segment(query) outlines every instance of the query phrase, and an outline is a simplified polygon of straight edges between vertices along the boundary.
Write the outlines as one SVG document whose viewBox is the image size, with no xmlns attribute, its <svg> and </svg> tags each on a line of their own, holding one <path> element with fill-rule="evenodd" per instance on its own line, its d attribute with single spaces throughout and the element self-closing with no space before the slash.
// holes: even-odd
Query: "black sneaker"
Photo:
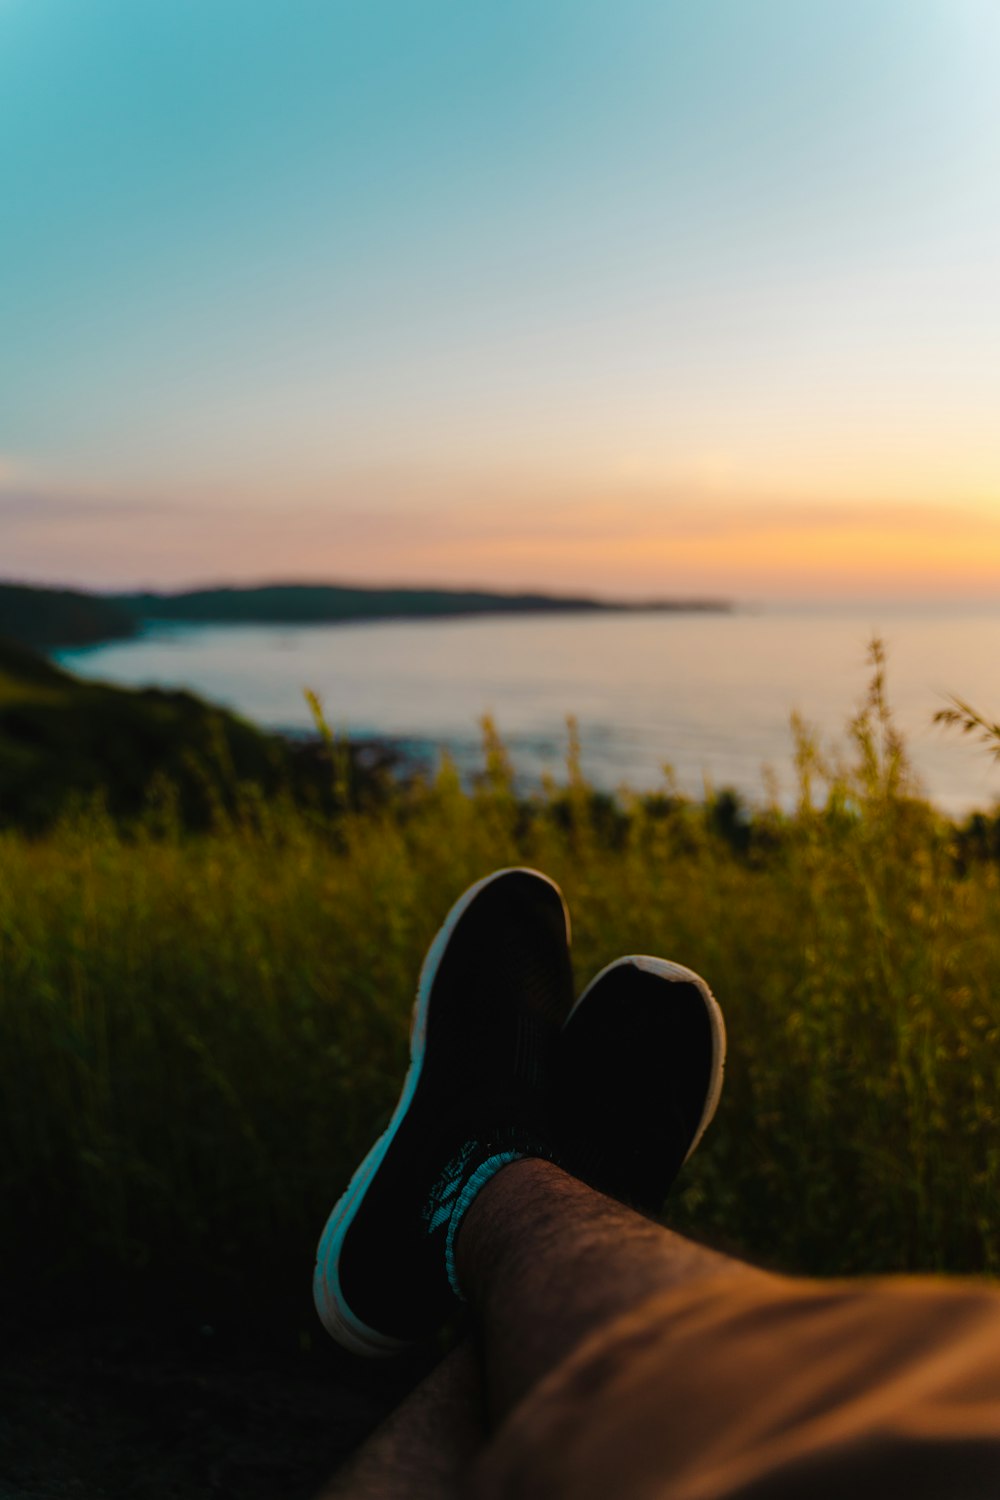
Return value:
<svg viewBox="0 0 1000 1500">
<path fill-rule="evenodd" d="M 695 1149 L 716 1110 L 722 1087 L 726 1040 L 722 1012 L 704 981 L 691 970 L 655 957 L 631 956 L 619 959 L 600 972 L 578 1000 L 564 1026 L 555 1073 L 553 1112 L 561 1164 L 584 1182 L 648 1215 L 658 1215 L 677 1172 Z"/>
<path fill-rule="evenodd" d="M 473 885 L 455 905 L 430 948 L 421 973 L 411 1028 L 410 1066 L 391 1121 L 355 1173 L 324 1228 L 317 1254 L 313 1296 L 321 1321 L 335 1340 L 356 1353 L 372 1356 L 394 1354 L 434 1332 L 456 1306 L 460 1294 L 454 1270 L 454 1241 L 463 1216 L 479 1189 L 507 1162 L 526 1156 L 552 1157 L 548 1110 L 551 1073 L 562 1025 L 572 1004 L 568 914 L 557 886 L 535 870 L 504 869 Z"/>
</svg>

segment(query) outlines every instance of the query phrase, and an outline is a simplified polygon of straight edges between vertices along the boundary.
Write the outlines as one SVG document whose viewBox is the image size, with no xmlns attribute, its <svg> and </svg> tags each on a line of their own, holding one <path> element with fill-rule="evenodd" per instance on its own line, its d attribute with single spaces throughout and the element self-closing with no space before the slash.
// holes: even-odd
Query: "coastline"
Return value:
<svg viewBox="0 0 1000 1500">
<path fill-rule="evenodd" d="M 214 625 L 289 626 L 400 622 L 540 615 L 657 613 L 730 613 L 735 607 L 731 600 L 708 598 L 666 598 L 631 601 L 539 593 L 404 587 L 388 588 L 325 584 L 269 584 L 247 587 L 228 586 L 161 592 L 97 592 L 0 581 L 0 635 L 43 652 L 89 647 L 141 637 L 147 627 L 159 625 L 210 626 Z"/>
</svg>

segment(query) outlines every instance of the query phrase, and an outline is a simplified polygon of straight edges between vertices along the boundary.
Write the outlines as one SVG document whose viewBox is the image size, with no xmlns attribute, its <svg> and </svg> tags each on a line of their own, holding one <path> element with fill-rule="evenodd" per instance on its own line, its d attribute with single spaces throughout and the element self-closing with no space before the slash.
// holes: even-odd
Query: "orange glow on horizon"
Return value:
<svg viewBox="0 0 1000 1500">
<path fill-rule="evenodd" d="M 723 477 L 625 478 L 595 472 L 577 484 L 515 466 L 482 473 L 413 471 L 394 465 L 380 471 L 343 474 L 324 491 L 258 493 L 254 487 L 225 486 L 139 497 L 92 489 L 67 494 L 52 482 L 28 483 L 5 517 L 5 575 L 110 588 L 287 579 L 488 587 L 631 597 L 693 594 L 741 599 L 808 596 L 933 597 L 1000 593 L 1000 485 L 987 494 L 963 492 L 960 502 L 937 498 L 884 499 L 875 488 L 866 498 L 804 491 L 723 486 Z"/>
</svg>

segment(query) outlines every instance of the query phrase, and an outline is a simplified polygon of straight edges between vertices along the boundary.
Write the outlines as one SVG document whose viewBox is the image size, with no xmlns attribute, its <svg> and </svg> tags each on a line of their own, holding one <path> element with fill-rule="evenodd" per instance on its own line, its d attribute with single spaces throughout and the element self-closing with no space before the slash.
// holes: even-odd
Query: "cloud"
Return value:
<svg viewBox="0 0 1000 1500">
<path fill-rule="evenodd" d="M 71 515 L 80 515 L 93 507 L 94 503 L 69 497 L 40 494 L 25 490 L 14 490 L 0 489 L 0 522 L 26 520 L 33 523 L 62 518 Z M 101 508 L 98 501 L 97 508 Z"/>
<path fill-rule="evenodd" d="M 90 494 L 56 493 L 4 484 L 0 474 L 0 524 L 7 520 L 46 524 L 52 521 L 102 519 L 112 517 L 117 520 L 126 520 L 158 513 L 174 513 L 178 508 L 162 501 L 145 499 L 124 500 Z"/>
<path fill-rule="evenodd" d="M 405 504 L 393 493 L 364 504 L 363 493 L 331 493 L 326 502 L 236 497 L 124 497 L 28 484 L 0 484 L 0 575 L 102 587 L 175 586 L 211 581 L 250 582 L 270 578 L 473 584 L 648 594 L 681 590 L 743 595 L 823 586 L 828 593 L 865 587 L 949 589 L 1000 584 L 1000 516 L 975 506 L 916 502 L 841 503 L 757 496 L 710 497 L 676 483 L 640 492 L 595 482 L 576 496 L 523 483 L 507 494 L 491 479 L 460 494 L 443 488 L 437 497 L 418 488 Z"/>
</svg>

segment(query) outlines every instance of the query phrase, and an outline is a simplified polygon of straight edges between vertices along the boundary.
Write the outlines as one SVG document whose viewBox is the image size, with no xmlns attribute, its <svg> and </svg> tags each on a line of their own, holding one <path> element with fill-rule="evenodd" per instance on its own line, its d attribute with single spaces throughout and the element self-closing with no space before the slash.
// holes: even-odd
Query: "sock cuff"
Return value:
<svg viewBox="0 0 1000 1500">
<path fill-rule="evenodd" d="M 488 1157 L 470 1174 L 461 1191 L 450 1216 L 446 1235 L 445 1250 L 445 1264 L 448 1281 L 455 1296 L 461 1301 L 467 1300 L 459 1283 L 455 1258 L 455 1248 L 458 1232 L 465 1216 L 479 1192 L 503 1167 L 515 1161 L 525 1159 L 526 1153 L 511 1149 L 496 1152 Z"/>
</svg>

